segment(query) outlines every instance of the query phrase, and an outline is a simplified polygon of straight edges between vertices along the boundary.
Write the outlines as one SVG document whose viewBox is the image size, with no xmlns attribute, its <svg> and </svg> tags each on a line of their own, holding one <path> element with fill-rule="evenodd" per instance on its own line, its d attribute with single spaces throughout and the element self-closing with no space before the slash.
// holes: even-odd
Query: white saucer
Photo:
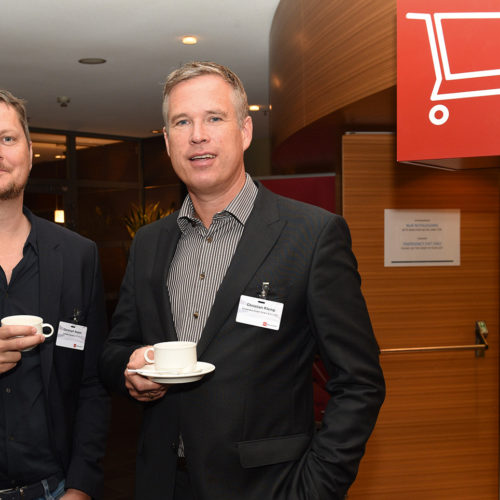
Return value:
<svg viewBox="0 0 500 500">
<path fill-rule="evenodd" d="M 201 379 L 205 375 L 215 370 L 215 366 L 212 364 L 204 362 L 197 362 L 195 369 L 193 372 L 178 374 L 172 372 L 162 371 L 156 371 L 154 364 L 146 365 L 143 368 L 135 370 L 138 374 L 146 377 L 155 382 L 162 384 L 174 384 L 194 382 Z"/>
</svg>

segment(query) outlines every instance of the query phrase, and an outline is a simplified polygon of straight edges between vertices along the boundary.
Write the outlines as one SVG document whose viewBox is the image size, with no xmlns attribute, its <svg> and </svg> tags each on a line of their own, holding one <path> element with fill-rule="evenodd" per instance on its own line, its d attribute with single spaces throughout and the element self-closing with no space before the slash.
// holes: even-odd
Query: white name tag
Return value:
<svg viewBox="0 0 500 500">
<path fill-rule="evenodd" d="M 60 321 L 57 336 L 56 345 L 62 347 L 73 349 L 82 350 L 84 349 L 87 330 L 87 326 L 79 325 Z"/>
<path fill-rule="evenodd" d="M 279 329 L 283 308 L 285 304 L 259 298 L 241 295 L 238 310 L 236 318 L 236 322 L 275 330 Z"/>
</svg>

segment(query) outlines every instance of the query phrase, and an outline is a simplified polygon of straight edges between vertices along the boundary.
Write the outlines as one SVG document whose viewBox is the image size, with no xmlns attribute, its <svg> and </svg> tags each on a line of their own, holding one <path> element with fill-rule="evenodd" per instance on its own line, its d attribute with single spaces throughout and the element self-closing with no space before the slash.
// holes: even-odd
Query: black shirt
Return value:
<svg viewBox="0 0 500 500">
<path fill-rule="evenodd" d="M 31 351 L 22 353 L 21 361 L 11 370 L 0 375 L 0 490 L 33 483 L 62 471 L 50 444 L 47 415 L 42 383 L 39 346 Z M 7 282 L 4 270 L 0 267 L 0 318 L 11 315 L 24 314 L 39 315 L 39 272 L 38 253 L 36 233 L 32 224 L 31 230 L 23 249 L 23 257 L 13 270 L 10 282 Z M 25 210 L 25 214 L 30 220 L 30 213 Z"/>
</svg>

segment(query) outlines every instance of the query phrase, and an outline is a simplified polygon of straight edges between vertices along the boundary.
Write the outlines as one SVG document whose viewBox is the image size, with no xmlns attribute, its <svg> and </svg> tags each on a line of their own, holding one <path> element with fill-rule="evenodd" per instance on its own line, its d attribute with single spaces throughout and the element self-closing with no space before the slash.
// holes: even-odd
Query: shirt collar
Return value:
<svg viewBox="0 0 500 500">
<path fill-rule="evenodd" d="M 244 226 L 253 208 L 254 203 L 258 190 L 250 175 L 246 172 L 246 178 L 244 186 L 238 194 L 227 206 L 224 210 L 215 214 L 214 218 L 228 214 L 232 216 Z M 195 213 L 194 207 L 188 193 L 182 205 L 177 218 L 177 222 L 182 232 L 188 223 L 192 223 L 199 220 Z"/>
<path fill-rule="evenodd" d="M 23 206 L 23 213 L 27 218 L 30 223 L 31 228 L 27 239 L 24 246 L 30 245 L 38 256 L 38 248 L 36 228 L 34 223 L 33 214 L 27 207 Z"/>
</svg>

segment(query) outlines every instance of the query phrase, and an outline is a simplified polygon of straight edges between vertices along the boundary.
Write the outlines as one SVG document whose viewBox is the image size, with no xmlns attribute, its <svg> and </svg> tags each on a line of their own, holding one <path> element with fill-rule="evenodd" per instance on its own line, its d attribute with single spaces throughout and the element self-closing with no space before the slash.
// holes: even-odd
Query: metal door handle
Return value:
<svg viewBox="0 0 500 500">
<path fill-rule="evenodd" d="M 380 353 L 403 353 L 422 352 L 445 351 L 453 351 L 474 350 L 476 354 L 476 357 L 482 357 L 489 346 L 486 339 L 488 332 L 484 321 L 478 321 L 476 324 L 475 336 L 476 340 L 476 344 L 472 345 L 461 345 L 439 346 L 419 347 L 397 348 L 381 349 Z"/>
</svg>

